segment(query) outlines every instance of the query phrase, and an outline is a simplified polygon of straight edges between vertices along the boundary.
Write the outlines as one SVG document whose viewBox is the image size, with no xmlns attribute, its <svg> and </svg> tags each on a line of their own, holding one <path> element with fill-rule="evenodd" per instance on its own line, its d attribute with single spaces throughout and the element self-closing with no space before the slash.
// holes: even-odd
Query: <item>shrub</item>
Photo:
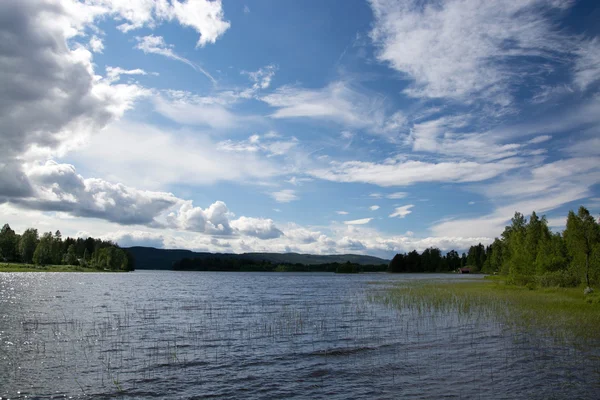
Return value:
<svg viewBox="0 0 600 400">
<path fill-rule="evenodd" d="M 544 274 L 537 277 L 537 280 L 540 286 L 545 287 L 573 287 L 577 286 L 580 282 L 577 276 L 566 270 L 560 270 L 558 271 L 548 272 Z"/>
</svg>

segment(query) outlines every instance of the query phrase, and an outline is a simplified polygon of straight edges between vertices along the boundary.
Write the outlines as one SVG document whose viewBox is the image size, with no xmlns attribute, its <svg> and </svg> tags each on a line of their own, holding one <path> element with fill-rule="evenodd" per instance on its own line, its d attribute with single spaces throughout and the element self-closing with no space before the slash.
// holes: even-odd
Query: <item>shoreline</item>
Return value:
<svg viewBox="0 0 600 400">
<path fill-rule="evenodd" d="M 73 265 L 51 265 L 39 266 L 32 264 L 10 263 L 2 262 L 0 265 L 0 273 L 27 272 L 83 272 L 88 273 L 125 272 L 129 271 L 109 270 L 104 270 L 92 268 Z"/>
</svg>

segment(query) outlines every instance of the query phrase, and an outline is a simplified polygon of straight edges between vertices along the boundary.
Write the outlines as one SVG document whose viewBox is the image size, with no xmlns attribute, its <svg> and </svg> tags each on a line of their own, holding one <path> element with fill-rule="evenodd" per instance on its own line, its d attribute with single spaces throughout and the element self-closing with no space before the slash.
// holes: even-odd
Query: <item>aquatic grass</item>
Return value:
<svg viewBox="0 0 600 400">
<path fill-rule="evenodd" d="M 594 297 L 584 296 L 582 288 L 547 288 L 533 289 L 508 285 L 500 277 L 489 279 L 462 281 L 458 282 L 445 280 L 413 282 L 392 287 L 371 295 L 371 299 L 399 309 L 411 309 L 421 314 L 428 313 L 457 313 L 459 317 L 474 320 L 482 318 L 491 318 L 510 328 L 533 330 L 546 334 L 556 340 L 569 341 L 573 344 L 590 343 L 600 343 L 600 302 L 596 302 Z"/>
<path fill-rule="evenodd" d="M 45 266 L 31 264 L 11 263 L 4 263 L 0 263 L 0 272 L 104 272 L 106 271 L 93 268 L 79 266 L 73 265 L 43 265 Z M 117 271 L 109 271 L 112 272 L 119 272 Z"/>
</svg>

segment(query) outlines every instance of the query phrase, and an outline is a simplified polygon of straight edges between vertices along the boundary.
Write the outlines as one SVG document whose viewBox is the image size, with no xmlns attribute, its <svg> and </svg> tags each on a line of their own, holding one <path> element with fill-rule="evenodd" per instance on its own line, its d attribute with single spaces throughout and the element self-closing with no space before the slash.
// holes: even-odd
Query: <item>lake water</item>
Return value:
<svg viewBox="0 0 600 400">
<path fill-rule="evenodd" d="M 274 398 L 381 399 L 413 398 L 498 399 L 600 399 L 600 363 L 597 351 L 566 346 L 506 328 L 499 321 L 465 316 L 392 309 L 368 297 L 394 282 L 423 279 L 481 279 L 477 276 L 360 274 L 348 275 L 309 273 L 236 273 L 140 271 L 126 274 L 40 273 L 0 273 L 0 397 L 5 398 L 119 398 L 126 399 L 169 398 L 195 399 L 210 398 L 270 399 Z"/>
</svg>

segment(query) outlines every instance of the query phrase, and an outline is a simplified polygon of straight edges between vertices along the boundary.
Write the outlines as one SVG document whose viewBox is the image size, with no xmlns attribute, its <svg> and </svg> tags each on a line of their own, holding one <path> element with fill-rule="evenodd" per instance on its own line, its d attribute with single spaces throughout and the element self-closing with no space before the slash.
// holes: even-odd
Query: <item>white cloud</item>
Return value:
<svg viewBox="0 0 600 400">
<path fill-rule="evenodd" d="M 404 126 L 405 118 L 401 112 L 397 112 L 389 116 L 384 112 L 385 99 L 380 95 L 374 94 L 345 82 L 339 81 L 320 89 L 306 89 L 293 86 L 285 86 L 278 88 L 275 92 L 260 98 L 263 102 L 277 109 L 270 117 L 279 119 L 284 118 L 306 118 L 331 121 L 352 127 L 366 128 L 375 133 L 397 133 Z"/>
<path fill-rule="evenodd" d="M 252 123 L 260 122 L 261 121 L 253 117 L 247 117 L 234 113 L 231 109 L 233 99 L 194 95 L 188 92 L 169 90 L 154 96 L 152 100 L 156 111 L 162 115 L 178 123 L 185 125 L 207 126 L 211 128 L 221 130 L 234 128 Z"/>
<path fill-rule="evenodd" d="M 289 189 L 285 189 L 283 190 L 271 193 L 270 194 L 277 202 L 282 203 L 287 203 L 293 201 L 298 200 L 298 196 L 296 195 L 294 190 Z"/>
<path fill-rule="evenodd" d="M 110 83 L 115 82 L 119 80 L 121 75 L 147 75 L 146 71 L 140 69 L 126 70 L 119 67 L 114 67 L 106 66 L 106 78 Z"/>
<path fill-rule="evenodd" d="M 370 206 L 369 208 L 371 211 L 375 211 L 379 209 L 381 207 L 377 205 L 372 205 L 374 206 Z"/>
<path fill-rule="evenodd" d="M 477 189 L 481 194 L 489 198 L 490 202 L 496 206 L 495 210 L 490 214 L 474 218 L 457 218 L 444 221 L 433 226 L 430 230 L 434 236 L 476 236 L 492 238 L 499 236 L 517 210 L 527 216 L 534 211 L 539 215 L 590 196 L 592 187 L 600 183 L 600 167 L 595 158 L 572 158 L 541 165 L 526 171 L 522 171 L 520 175 L 514 176 L 508 176 L 501 180 L 488 185 L 483 185 Z"/>
<path fill-rule="evenodd" d="M 146 54 L 157 54 L 178 61 L 185 63 L 197 71 L 201 72 L 203 74 L 214 83 L 216 83 L 214 77 L 199 65 L 184 57 L 180 56 L 173 51 L 173 46 L 167 44 L 162 36 L 149 35 L 142 37 L 135 37 L 138 42 L 135 48 L 141 50 Z"/>
<path fill-rule="evenodd" d="M 282 236 L 282 231 L 277 228 L 271 219 L 267 219 L 244 217 L 240 217 L 240 218 L 231 222 L 231 226 L 243 235 L 251 236 L 266 240 L 267 239 L 273 239 Z"/>
<path fill-rule="evenodd" d="M 122 247 L 130 247 L 139 246 L 159 248 L 165 248 L 165 236 L 159 233 L 137 230 L 130 231 L 122 230 L 118 230 L 107 234 L 101 235 L 101 239 L 113 241 Z"/>
<path fill-rule="evenodd" d="M 104 49 L 104 47 L 102 39 L 94 35 L 90 40 L 89 43 L 90 50 L 95 53 L 102 53 Z"/>
<path fill-rule="evenodd" d="M 318 178 L 336 182 L 356 182 L 369 183 L 385 187 L 396 186 L 405 186 L 420 182 L 475 182 L 489 179 L 508 171 L 522 166 L 522 160 L 512 158 L 492 163 L 481 163 L 464 161 L 432 163 L 420 161 L 392 161 L 384 163 L 378 163 L 362 161 L 332 162 L 327 168 L 313 169 L 308 173 Z"/>
<path fill-rule="evenodd" d="M 388 216 L 391 218 L 397 217 L 400 218 L 404 218 L 412 212 L 410 209 L 415 206 L 411 204 L 409 205 L 402 206 L 400 207 L 396 207 L 393 213 Z"/>
<path fill-rule="evenodd" d="M 263 89 L 267 89 L 270 85 L 273 77 L 277 69 L 275 65 L 271 64 L 252 72 L 242 71 L 242 75 L 243 74 L 247 75 L 253 83 L 252 90 L 253 93 L 259 90 Z"/>
<path fill-rule="evenodd" d="M 177 20 L 181 25 L 190 27 L 200 34 L 197 46 L 203 46 L 209 43 L 214 43 L 230 27 L 230 23 L 224 20 L 221 0 L 187 0 L 182 2 L 178 0 L 157 0 L 153 1 L 143 0 L 131 0 L 127 1 L 117 0 L 100 0 L 88 1 L 84 4 L 72 5 L 70 0 L 66 0 L 65 6 L 77 8 L 81 14 L 88 16 L 88 18 L 109 15 L 125 22 L 117 27 L 124 32 L 145 27 L 153 28 L 163 21 Z"/>
<path fill-rule="evenodd" d="M 104 178 L 142 187 L 161 189 L 174 184 L 209 184 L 221 181 L 232 181 L 250 183 L 287 173 L 285 166 L 275 163 L 275 159 L 266 159 L 252 152 L 230 152 L 224 151 L 206 135 L 199 132 L 185 129 L 173 130 L 163 130 L 151 125 L 122 121 L 107 127 L 101 134 L 95 136 L 68 159 Z"/>
<path fill-rule="evenodd" d="M 362 219 L 352 220 L 348 221 L 344 221 L 344 224 L 349 225 L 363 225 L 369 223 L 374 218 L 364 218 Z"/>
<path fill-rule="evenodd" d="M 177 0 L 172 0 L 172 8 L 167 13 L 170 19 L 175 18 L 183 25 L 192 27 L 201 35 L 196 45 L 202 47 L 209 43 L 215 43 L 218 38 L 223 35 L 230 26 L 229 22 L 224 20 L 224 15 L 221 0 L 200 0 L 181 2 Z"/>
<path fill-rule="evenodd" d="M 0 57 L 0 124 L 3 130 L 0 139 L 2 173 L 0 191 L 0 196 L 13 195 L 24 195 L 31 190 L 22 168 L 23 160 L 44 159 L 54 154 L 63 154 L 76 147 L 89 136 L 122 116 L 124 112 L 133 107 L 135 100 L 148 94 L 147 90 L 136 85 L 112 85 L 96 78 L 91 52 L 81 45 L 70 41 L 87 24 L 93 22 L 94 16 L 82 11 L 84 4 L 67 2 L 59 6 L 54 3 L 36 1 L 0 2 L 0 13 L 6 20 L 19 21 L 23 23 L 0 24 L 0 36 L 14 38 L 5 42 L 3 53 L 11 57 Z"/>
<path fill-rule="evenodd" d="M 81 175 L 77 174 L 74 167 L 68 164 L 59 164 L 53 161 L 49 161 L 44 164 L 37 164 L 32 166 L 26 171 L 28 177 L 34 188 L 34 196 L 22 199 L 12 199 L 17 204 L 32 209 L 51 211 L 63 211 L 76 216 L 103 219 L 126 225 L 138 224 L 152 226 L 161 225 L 155 218 L 162 213 L 180 201 L 170 193 L 138 190 L 121 184 L 117 184 L 94 178 L 84 179 Z"/>
<path fill-rule="evenodd" d="M 397 192 L 386 195 L 386 197 L 389 199 L 402 199 L 406 197 L 407 197 L 408 193 L 404 192 Z"/>
<path fill-rule="evenodd" d="M 413 151 L 420 152 L 436 153 L 451 157 L 467 158 L 482 161 L 492 161 L 518 155 L 522 146 L 516 143 L 500 144 L 496 143 L 497 137 L 488 134 L 460 132 L 469 125 L 470 116 L 447 116 L 414 124 L 408 140 L 412 145 Z"/>
<path fill-rule="evenodd" d="M 537 144 L 545 142 L 551 139 L 553 137 L 549 135 L 539 135 L 541 136 L 537 136 L 527 142 L 529 144 Z"/>
<path fill-rule="evenodd" d="M 234 141 L 230 139 L 223 141 L 218 144 L 219 149 L 230 152 L 256 152 L 261 151 L 271 156 L 280 156 L 286 154 L 299 143 L 295 136 L 288 140 L 274 140 L 266 136 L 262 138 L 258 135 L 253 135 L 246 140 L 238 141 Z M 309 179 L 310 178 L 299 178 L 292 177 L 289 182 L 295 185 L 299 185 L 301 181 Z"/>
<path fill-rule="evenodd" d="M 576 62 L 574 74 L 574 82 L 580 89 L 584 90 L 594 83 L 600 80 L 600 38 L 598 37 L 582 43 L 577 52 L 579 56 Z"/>
<path fill-rule="evenodd" d="M 452 0 L 444 2 L 425 3 L 415 0 L 400 1 L 392 0 L 370 0 L 375 17 L 375 23 L 370 37 L 379 48 L 378 59 L 405 74 L 415 83 L 404 92 L 412 96 L 437 98 L 446 97 L 470 101 L 477 97 L 483 98 L 503 106 L 511 102 L 509 84 L 523 77 L 504 68 L 505 61 L 520 59 L 524 73 L 536 73 L 532 64 L 527 64 L 530 57 L 553 59 L 557 53 L 570 51 L 570 39 L 559 35 L 546 13 L 554 8 L 568 6 L 568 1 L 534 0 L 523 2 L 505 1 Z"/>
<path fill-rule="evenodd" d="M 346 211 L 343 211 L 339 210 L 341 211 L 336 211 L 337 214 L 342 215 L 346 215 L 350 214 Z"/>
</svg>

